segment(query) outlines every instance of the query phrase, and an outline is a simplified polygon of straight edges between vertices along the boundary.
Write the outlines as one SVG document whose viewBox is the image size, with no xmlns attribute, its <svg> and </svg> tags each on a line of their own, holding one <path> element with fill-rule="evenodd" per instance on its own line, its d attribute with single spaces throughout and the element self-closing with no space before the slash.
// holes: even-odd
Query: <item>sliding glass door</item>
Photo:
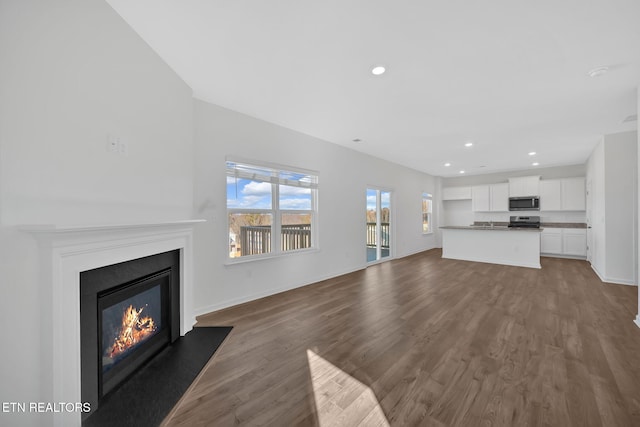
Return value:
<svg viewBox="0 0 640 427">
<path fill-rule="evenodd" d="M 390 220 L 391 212 L 391 192 L 379 189 L 368 188 L 366 191 L 366 254 L 368 263 L 379 261 L 390 256 L 391 250 L 391 224 Z"/>
</svg>

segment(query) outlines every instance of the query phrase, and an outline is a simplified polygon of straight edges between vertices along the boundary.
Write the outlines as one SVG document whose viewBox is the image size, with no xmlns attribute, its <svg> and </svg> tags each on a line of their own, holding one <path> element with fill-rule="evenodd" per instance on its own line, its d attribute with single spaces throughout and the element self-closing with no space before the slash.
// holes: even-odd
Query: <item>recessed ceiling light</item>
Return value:
<svg viewBox="0 0 640 427">
<path fill-rule="evenodd" d="M 537 154 L 536 153 L 535 151 L 532 151 L 528 153 L 529 156 L 533 156 Z"/>
<path fill-rule="evenodd" d="M 384 66 L 377 65 L 379 66 L 376 66 L 371 69 L 371 73 L 377 76 L 377 75 L 381 75 L 385 73 L 386 69 Z"/>
<path fill-rule="evenodd" d="M 459 172 L 460 174 L 464 174 L 466 172 L 464 170 L 460 170 Z"/>
<path fill-rule="evenodd" d="M 540 164 L 537 162 L 532 163 L 533 166 L 537 166 Z"/>
<path fill-rule="evenodd" d="M 451 163 L 448 163 L 448 162 L 443 165 L 446 167 L 452 166 L 451 165 Z"/>
<path fill-rule="evenodd" d="M 473 146 L 473 142 L 470 141 L 464 144 L 466 146 L 464 147 L 469 147 Z"/>
<path fill-rule="evenodd" d="M 590 77 L 597 77 L 605 75 L 609 70 L 609 68 L 605 66 L 600 66 L 602 67 L 597 67 L 589 71 L 588 71 L 587 75 Z"/>
<path fill-rule="evenodd" d="M 363 141 L 359 138 L 356 138 L 352 140 L 352 141 L 356 143 L 360 143 Z"/>
</svg>

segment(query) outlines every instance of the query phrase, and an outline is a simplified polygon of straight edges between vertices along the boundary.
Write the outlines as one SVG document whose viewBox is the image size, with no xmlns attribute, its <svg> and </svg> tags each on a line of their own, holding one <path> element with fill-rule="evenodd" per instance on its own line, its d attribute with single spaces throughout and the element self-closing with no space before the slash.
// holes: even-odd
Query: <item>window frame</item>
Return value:
<svg viewBox="0 0 640 427">
<path fill-rule="evenodd" d="M 433 193 L 423 192 L 422 195 L 422 205 L 421 209 L 422 213 L 422 234 L 425 235 L 434 234 L 433 227 L 433 199 L 434 201 Z M 425 222 L 425 215 L 427 215 L 428 221 L 427 219 L 428 230 L 426 231 L 424 230 Z M 425 204 L 428 200 L 428 208 L 425 212 Z"/>
<path fill-rule="evenodd" d="M 225 264 L 232 264 L 317 251 L 319 250 L 318 239 L 318 212 L 319 172 L 285 165 L 234 157 L 226 157 L 225 162 L 225 176 L 227 180 L 231 175 L 238 179 L 250 179 L 256 182 L 267 182 L 271 184 L 271 208 L 247 208 L 229 207 L 229 195 L 225 185 L 226 224 L 227 228 L 226 259 Z M 233 257 L 230 253 L 230 216 L 234 214 L 250 214 L 250 213 L 271 215 L 271 233 L 270 240 L 271 252 Z M 286 214 L 302 214 L 310 216 L 310 246 L 305 248 L 282 250 L 282 216 Z M 289 209 L 280 207 L 280 194 L 281 186 L 293 186 L 291 181 L 281 177 L 282 173 L 289 174 L 304 174 L 312 178 L 308 185 L 293 185 L 299 187 L 310 189 L 310 209 Z M 230 174 L 230 172 L 238 169 L 228 166 L 229 164 L 242 165 L 271 172 L 267 180 L 265 176 L 249 177 L 241 173 Z"/>
</svg>

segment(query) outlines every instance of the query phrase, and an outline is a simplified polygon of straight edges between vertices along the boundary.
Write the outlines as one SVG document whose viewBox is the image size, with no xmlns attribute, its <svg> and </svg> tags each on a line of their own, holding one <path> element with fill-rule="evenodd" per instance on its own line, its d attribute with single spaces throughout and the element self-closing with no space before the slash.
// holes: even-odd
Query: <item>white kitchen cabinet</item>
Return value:
<svg viewBox="0 0 640 427">
<path fill-rule="evenodd" d="M 518 197 L 539 196 L 540 190 L 539 186 L 540 180 L 540 176 L 529 176 L 525 177 L 519 177 L 509 178 L 509 197 Z"/>
<path fill-rule="evenodd" d="M 561 180 L 541 180 L 539 185 L 540 191 L 540 211 L 557 211 L 562 210 L 562 185 Z"/>
<path fill-rule="evenodd" d="M 499 184 L 472 186 L 472 210 L 476 212 L 488 212 L 493 211 L 508 212 L 508 183 Z"/>
<path fill-rule="evenodd" d="M 581 177 L 571 178 L 548 180 L 540 180 L 540 211 L 584 211 L 586 208 L 586 200 L 585 179 Z"/>
<path fill-rule="evenodd" d="M 541 233 L 541 254 L 575 257 L 586 257 L 586 229 L 566 228 L 544 228 Z"/>
<path fill-rule="evenodd" d="M 484 185 L 480 186 L 472 186 L 472 210 L 475 212 L 483 212 L 490 211 L 490 190 L 488 185 Z"/>
<path fill-rule="evenodd" d="M 465 186 L 461 187 L 447 187 L 443 188 L 443 200 L 467 200 L 472 199 L 472 190 L 470 186 Z"/>
<path fill-rule="evenodd" d="M 541 233 L 541 253 L 552 254 L 562 254 L 562 229 L 558 228 L 544 228 Z"/>
<path fill-rule="evenodd" d="M 586 189 L 585 178 L 577 177 L 579 178 L 567 178 L 561 180 L 562 188 L 562 210 L 582 211 L 586 209 Z"/>
<path fill-rule="evenodd" d="M 493 211 L 508 212 L 509 185 L 507 182 L 502 184 L 496 184 L 490 185 L 490 210 Z"/>
<path fill-rule="evenodd" d="M 586 256 L 586 229 L 563 229 L 563 254 L 567 255 L 578 256 Z"/>
</svg>

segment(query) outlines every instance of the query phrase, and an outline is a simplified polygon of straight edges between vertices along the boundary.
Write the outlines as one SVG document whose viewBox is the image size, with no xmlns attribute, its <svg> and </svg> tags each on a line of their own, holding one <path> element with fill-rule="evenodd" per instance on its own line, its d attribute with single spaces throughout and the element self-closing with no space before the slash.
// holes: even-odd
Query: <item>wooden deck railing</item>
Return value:
<svg viewBox="0 0 640 427">
<path fill-rule="evenodd" d="M 271 251 L 271 226 L 242 226 L 240 229 L 240 243 L 241 255 L 249 255 L 267 253 Z"/>
<path fill-rule="evenodd" d="M 271 226 L 242 226 L 240 229 L 240 238 L 241 252 L 242 256 L 267 253 L 271 252 Z M 311 226 L 308 224 L 293 224 L 291 225 L 283 225 L 281 232 L 281 250 L 284 251 L 307 248 L 311 247 Z M 385 249 L 389 249 L 390 245 L 390 223 L 381 223 L 379 233 L 381 248 Z M 378 239 L 376 223 L 368 222 L 367 227 L 366 245 L 369 247 L 376 247 Z"/>
<path fill-rule="evenodd" d="M 381 247 L 387 249 L 390 247 L 390 223 L 381 223 L 380 226 L 380 233 L 379 231 Z M 377 243 L 376 222 L 367 222 L 367 234 L 366 243 L 367 247 L 376 247 Z"/>
<path fill-rule="evenodd" d="M 300 224 L 298 225 L 283 225 L 281 231 L 281 247 L 283 251 L 307 248 L 311 247 L 311 224 Z"/>
<path fill-rule="evenodd" d="M 241 254 L 244 256 L 271 252 L 271 226 L 242 226 L 240 229 L 240 234 Z M 291 224 L 289 225 L 282 225 L 281 230 L 281 250 L 284 251 L 307 248 L 311 247 L 311 224 Z"/>
</svg>

